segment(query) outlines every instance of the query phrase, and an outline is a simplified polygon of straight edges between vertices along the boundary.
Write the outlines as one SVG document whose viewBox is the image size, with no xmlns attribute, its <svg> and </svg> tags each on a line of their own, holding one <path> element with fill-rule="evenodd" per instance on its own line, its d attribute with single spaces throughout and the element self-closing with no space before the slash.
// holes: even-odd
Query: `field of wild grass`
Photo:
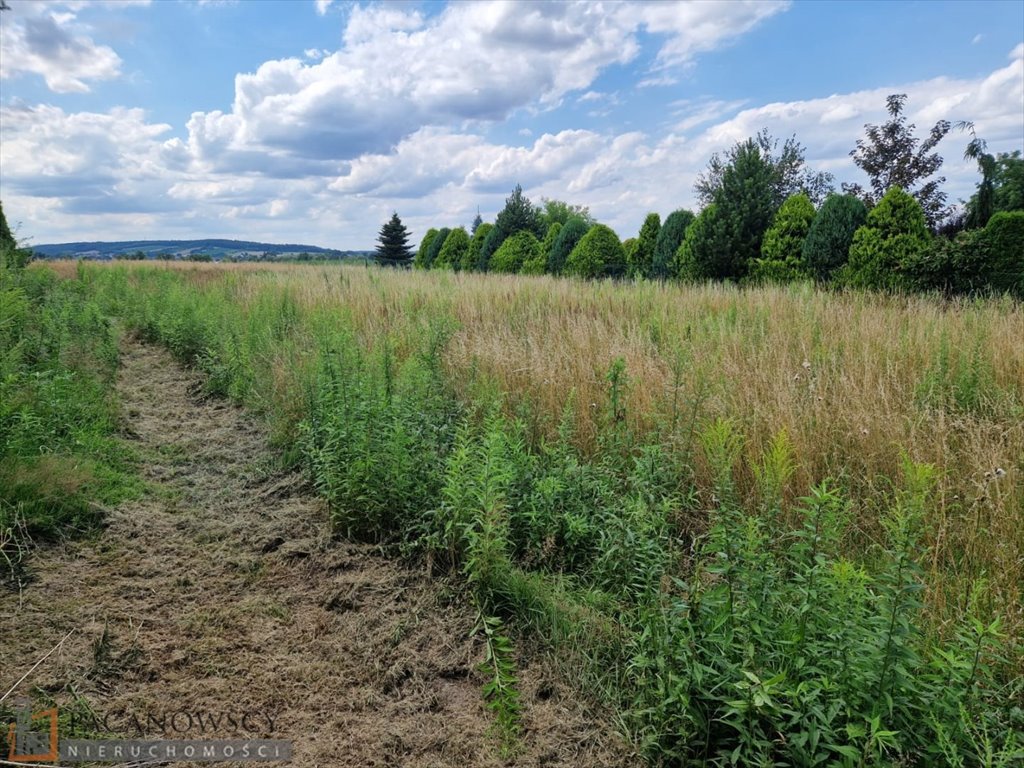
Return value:
<svg viewBox="0 0 1024 768">
<path fill-rule="evenodd" d="M 266 414 L 287 457 L 306 465 L 344 534 L 402 543 L 433 566 L 463 572 L 496 639 L 506 626 L 582 657 L 580 683 L 619 703 L 630 736 L 655 760 L 836 761 L 842 764 L 999 764 L 978 755 L 1014 756 L 1024 713 L 1019 706 L 1024 593 L 1024 306 L 1009 300 L 943 301 L 929 297 L 820 292 L 808 286 L 755 288 L 578 282 L 551 278 L 389 271 L 373 267 L 230 265 L 64 266 L 58 269 L 80 279 L 108 312 L 207 372 L 210 387 Z M 489 698 L 502 723 L 514 732 L 517 708 L 513 671 L 498 662 Z"/>
</svg>

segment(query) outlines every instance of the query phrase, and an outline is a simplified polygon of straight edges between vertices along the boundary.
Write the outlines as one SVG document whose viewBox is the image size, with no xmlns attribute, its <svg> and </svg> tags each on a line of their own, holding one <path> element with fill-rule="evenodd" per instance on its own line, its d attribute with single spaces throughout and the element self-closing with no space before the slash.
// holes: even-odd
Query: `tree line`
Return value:
<svg viewBox="0 0 1024 768">
<path fill-rule="evenodd" d="M 848 287 L 896 290 L 932 290 L 952 294 L 1005 291 L 1024 297 L 1024 160 L 1020 151 L 992 155 L 969 123 L 937 122 L 922 140 L 905 116 L 906 95 L 896 94 L 887 97 L 888 122 L 868 126 L 849 155 L 868 177 L 868 185 L 844 184 L 837 193 L 832 175 L 808 169 L 803 146 L 793 137 L 780 144 L 765 130 L 712 158 L 694 185 L 701 211 L 675 210 L 662 221 L 658 213 L 648 213 L 637 236 L 622 241 L 612 229 L 594 220 L 587 208 L 548 198 L 533 204 L 517 185 L 493 223 L 483 221 L 478 213 L 471 227 L 429 228 L 415 251 L 409 244 L 410 235 L 396 212 L 381 229 L 376 253 L 379 263 L 421 269 L 691 281 L 723 280 L 744 283 L 781 283 L 805 280 Z M 981 178 L 973 197 L 960 208 L 948 206 L 937 146 L 955 128 L 972 135 L 964 157 L 976 161 Z"/>
</svg>

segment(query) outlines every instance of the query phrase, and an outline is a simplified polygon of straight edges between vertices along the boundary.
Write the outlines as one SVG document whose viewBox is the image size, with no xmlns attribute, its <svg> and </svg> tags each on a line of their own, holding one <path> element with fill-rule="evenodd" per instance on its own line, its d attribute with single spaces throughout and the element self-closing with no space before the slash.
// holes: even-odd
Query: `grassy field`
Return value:
<svg viewBox="0 0 1024 768">
<path fill-rule="evenodd" d="M 824 293 L 805 287 L 750 289 L 585 283 L 557 279 L 382 271 L 376 268 L 231 265 L 61 266 L 60 272 L 81 278 L 108 311 L 206 371 L 210 388 L 266 414 L 287 457 L 304 463 L 331 505 L 340 534 L 398 542 L 435 568 L 460 569 L 473 588 L 494 645 L 494 684 L 486 693 L 502 724 L 514 734 L 517 703 L 507 635 L 537 639 L 579 660 L 579 684 L 620 700 L 626 731 L 655 760 L 742 759 L 972 765 L 985 751 L 1012 756 L 1024 716 L 1019 707 L 1024 560 L 1024 306 L 1008 300 L 947 303 L 928 298 Z"/>
</svg>

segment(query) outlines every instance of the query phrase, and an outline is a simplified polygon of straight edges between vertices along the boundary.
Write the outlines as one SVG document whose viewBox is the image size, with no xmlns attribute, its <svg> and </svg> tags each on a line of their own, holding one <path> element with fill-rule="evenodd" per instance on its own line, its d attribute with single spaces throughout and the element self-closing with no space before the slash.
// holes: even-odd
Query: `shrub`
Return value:
<svg viewBox="0 0 1024 768">
<path fill-rule="evenodd" d="M 595 224 L 582 238 L 569 255 L 564 269 L 567 274 L 585 278 L 620 277 L 625 273 L 625 253 L 618 237 L 614 231 L 602 224 Z"/>
<path fill-rule="evenodd" d="M 484 271 L 486 264 L 481 264 L 480 260 L 481 256 L 481 250 L 484 243 L 494 226 L 493 224 L 485 222 L 478 226 L 473 234 L 468 251 L 465 253 L 462 265 L 461 267 L 462 271 Z"/>
<path fill-rule="evenodd" d="M 800 279 L 806 276 L 802 254 L 802 247 L 815 215 L 814 207 L 807 195 L 802 192 L 788 198 L 777 213 L 762 242 L 761 257 L 751 266 L 751 277 L 755 280 L 774 282 L 787 282 Z"/>
<path fill-rule="evenodd" d="M 661 221 L 658 213 L 649 213 L 645 219 L 637 239 L 636 247 L 633 251 L 631 260 L 627 252 L 627 270 L 630 277 L 650 278 L 654 276 L 654 260 L 657 243 L 661 228 Z"/>
<path fill-rule="evenodd" d="M 563 227 L 562 222 L 556 221 L 549 226 L 542 243 L 542 253 L 544 260 L 543 271 L 547 271 L 550 261 L 554 246 Z"/>
<path fill-rule="evenodd" d="M 1008 292 L 1020 297 L 1024 297 L 1024 211 L 994 213 L 983 231 L 987 258 L 985 271 L 990 285 L 994 290 Z"/>
<path fill-rule="evenodd" d="M 490 272 L 515 273 L 522 271 L 525 263 L 531 262 L 533 269 L 542 259 L 541 244 L 531 231 L 521 230 L 505 240 L 491 258 Z"/>
<path fill-rule="evenodd" d="M 659 231 L 655 247 L 652 272 L 655 278 L 664 279 L 675 275 L 675 258 L 678 250 L 683 241 L 687 229 L 696 217 L 691 211 L 681 209 L 671 213 L 667 218 Z"/>
<path fill-rule="evenodd" d="M 427 269 L 430 265 L 427 259 L 433 240 L 438 236 L 438 230 L 435 228 L 430 228 L 425 234 L 417 251 L 414 258 L 414 268 Z"/>
<path fill-rule="evenodd" d="M 853 195 L 829 194 L 812 222 L 802 248 L 802 257 L 808 271 L 817 279 L 823 281 L 831 280 L 835 272 L 846 264 L 849 256 L 849 250 L 856 230 L 866 222 L 867 210 L 863 202 Z"/>
<path fill-rule="evenodd" d="M 445 242 L 451 231 L 448 227 L 440 229 L 437 234 L 431 241 L 424 259 L 424 266 L 429 269 L 434 268 Z"/>
<path fill-rule="evenodd" d="M 464 227 L 459 227 L 450 231 L 443 244 L 433 265 L 434 268 L 443 268 L 459 270 L 470 247 L 470 238 Z"/>
<path fill-rule="evenodd" d="M 844 269 L 842 279 L 844 283 L 853 287 L 887 289 L 891 290 L 912 287 L 912 266 L 932 246 L 922 208 L 913 197 L 898 187 L 892 187 L 867 216 L 866 223 L 857 230 L 851 245 L 849 262 Z"/>
<path fill-rule="evenodd" d="M 717 204 L 713 203 L 703 210 L 688 227 L 682 243 L 678 249 L 673 272 L 680 279 L 690 281 L 725 278 L 734 274 L 734 261 L 730 255 L 731 239 L 728 235 L 726 223 L 721 218 Z"/>
<path fill-rule="evenodd" d="M 548 257 L 547 271 L 551 274 L 562 274 L 569 256 L 572 251 L 589 230 L 591 226 L 580 217 L 572 217 L 563 226 L 554 242 L 551 252 Z"/>
</svg>

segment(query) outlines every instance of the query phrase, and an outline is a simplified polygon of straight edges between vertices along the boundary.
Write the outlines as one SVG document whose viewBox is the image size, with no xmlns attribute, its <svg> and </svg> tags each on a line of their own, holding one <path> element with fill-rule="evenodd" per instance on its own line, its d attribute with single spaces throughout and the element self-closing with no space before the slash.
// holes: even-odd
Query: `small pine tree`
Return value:
<svg viewBox="0 0 1024 768">
<path fill-rule="evenodd" d="M 772 224 L 767 231 L 762 242 L 761 256 L 751 266 L 751 278 L 756 281 L 779 282 L 789 282 L 807 277 L 802 256 L 802 247 L 815 216 L 813 204 L 805 193 L 799 193 L 788 198 L 776 214 Z"/>
<path fill-rule="evenodd" d="M 427 257 L 430 251 L 432 243 L 439 233 L 436 228 L 430 228 L 424 236 L 422 240 L 419 248 L 416 253 L 414 261 L 414 267 L 420 269 L 425 269 L 429 268 L 429 264 Z"/>
<path fill-rule="evenodd" d="M 892 187 L 869 213 L 865 224 L 856 231 L 851 245 L 849 261 L 843 271 L 842 281 L 846 284 L 855 287 L 896 290 L 911 287 L 906 268 L 928 251 L 931 243 L 923 210 L 914 198 L 899 187 Z"/>
<path fill-rule="evenodd" d="M 735 276 L 735 262 L 731 251 L 734 241 L 728 226 L 720 214 L 717 204 L 711 204 L 701 212 L 688 227 L 683 241 L 676 254 L 674 273 L 678 278 L 688 281 L 698 281 L 729 278 Z"/>
<path fill-rule="evenodd" d="M 547 273 L 557 275 L 562 274 L 570 254 L 579 242 L 587 233 L 590 227 L 582 218 L 572 217 L 562 227 L 552 247 L 551 252 L 548 257 Z"/>
<path fill-rule="evenodd" d="M 480 260 L 484 270 L 488 269 L 491 258 L 506 238 L 520 231 L 530 231 L 537 238 L 544 236 L 544 231 L 540 212 L 523 193 L 521 185 L 517 184 L 502 210 L 498 215 L 493 229 L 485 240 L 481 249 Z"/>
<path fill-rule="evenodd" d="M 521 230 L 505 240 L 491 258 L 490 271 L 501 273 L 517 273 L 523 271 L 524 263 L 538 261 L 542 256 L 541 244 L 531 231 Z"/>
<path fill-rule="evenodd" d="M 852 195 L 831 194 L 826 199 L 812 222 L 802 248 L 802 258 L 809 273 L 820 281 L 830 280 L 838 269 L 846 264 L 854 234 L 865 222 L 867 217 L 867 210 L 864 204 L 859 198 Z"/>
<path fill-rule="evenodd" d="M 475 234 L 479 227 L 483 222 L 480 212 L 478 207 L 478 209 L 471 226 L 470 234 Z"/>
<path fill-rule="evenodd" d="M 481 263 L 481 253 L 484 242 L 495 225 L 486 222 L 479 225 L 474 232 L 470 242 L 470 247 L 463 261 L 462 267 L 462 271 L 485 271 L 486 265 Z"/>
<path fill-rule="evenodd" d="M 646 217 L 638 236 L 636 249 L 634 251 L 632 260 L 628 260 L 628 273 L 630 277 L 651 278 L 655 276 L 655 253 L 661 228 L 661 221 L 658 213 L 649 213 Z"/>
<path fill-rule="evenodd" d="M 653 276 L 658 279 L 666 279 L 674 275 L 675 256 L 685 236 L 686 230 L 696 217 L 691 211 L 680 209 L 672 213 L 667 217 L 658 234 L 655 249 L 653 263 Z"/>
<path fill-rule="evenodd" d="M 542 244 L 542 252 L 544 259 L 543 273 L 547 271 L 553 249 L 563 227 L 562 223 L 556 221 L 549 226 Z"/>
<path fill-rule="evenodd" d="M 464 259 L 469 250 L 470 244 L 470 237 L 462 226 L 451 230 L 444 242 L 433 265 L 433 268 L 441 268 L 461 270 Z"/>
<path fill-rule="evenodd" d="M 378 264 L 389 266 L 399 266 L 406 267 L 412 262 L 414 255 L 408 244 L 409 236 L 407 229 L 398 216 L 397 212 L 393 212 L 391 219 L 382 226 L 379 234 L 375 257 Z"/>
<path fill-rule="evenodd" d="M 620 277 L 626 273 L 625 252 L 621 242 L 615 232 L 605 225 L 595 224 L 582 238 L 568 256 L 565 266 L 565 273 L 583 278 Z"/>
<path fill-rule="evenodd" d="M 439 230 L 435 238 L 431 241 L 430 246 L 426 254 L 425 259 L 426 268 L 430 269 L 434 267 L 436 262 L 445 242 L 452 231 L 450 228 L 444 227 Z"/>
</svg>

